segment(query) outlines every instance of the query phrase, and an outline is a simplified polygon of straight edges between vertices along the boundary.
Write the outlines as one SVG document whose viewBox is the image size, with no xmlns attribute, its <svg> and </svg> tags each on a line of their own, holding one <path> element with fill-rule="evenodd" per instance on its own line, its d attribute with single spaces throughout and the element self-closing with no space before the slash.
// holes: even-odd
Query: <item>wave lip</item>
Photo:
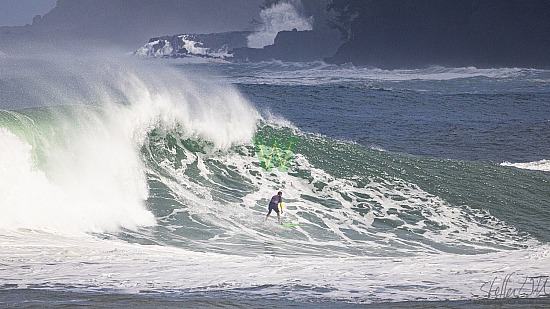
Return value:
<svg viewBox="0 0 550 309">
<path fill-rule="evenodd" d="M 68 234 L 108 232 L 156 225 L 156 218 L 146 204 L 149 194 L 146 163 L 143 159 L 142 149 L 147 146 L 147 134 L 154 129 L 167 130 L 178 128 L 179 137 L 202 139 L 212 152 L 251 141 L 259 114 L 233 87 L 197 77 L 192 81 L 179 71 L 161 64 L 149 65 L 136 59 L 119 59 L 113 61 L 97 55 L 81 55 L 81 62 L 72 66 L 75 57 L 59 55 L 59 59 L 42 60 L 40 66 L 28 68 L 36 70 L 36 74 L 28 76 L 18 71 L 23 86 L 33 85 L 20 91 L 31 92 L 49 106 L 13 111 L 0 110 L 0 186 L 0 229 L 9 230 L 22 228 Z M 52 75 L 53 79 L 41 79 L 37 76 Z"/>
</svg>

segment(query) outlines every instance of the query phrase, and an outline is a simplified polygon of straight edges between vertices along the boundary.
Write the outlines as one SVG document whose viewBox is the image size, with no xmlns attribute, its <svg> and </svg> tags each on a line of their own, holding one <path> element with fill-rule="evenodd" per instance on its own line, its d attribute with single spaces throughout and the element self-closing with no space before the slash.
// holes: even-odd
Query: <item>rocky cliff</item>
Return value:
<svg viewBox="0 0 550 309">
<path fill-rule="evenodd" d="M 410 68 L 437 65 L 453 67 L 471 66 L 482 67 L 519 67 L 550 68 L 550 1 L 536 0 L 505 0 L 497 1 L 473 0 L 333 0 L 330 8 L 340 15 L 334 21 L 334 25 L 340 28 L 350 38 L 329 61 L 336 63 L 351 62 L 355 64 L 385 68 Z"/>
</svg>

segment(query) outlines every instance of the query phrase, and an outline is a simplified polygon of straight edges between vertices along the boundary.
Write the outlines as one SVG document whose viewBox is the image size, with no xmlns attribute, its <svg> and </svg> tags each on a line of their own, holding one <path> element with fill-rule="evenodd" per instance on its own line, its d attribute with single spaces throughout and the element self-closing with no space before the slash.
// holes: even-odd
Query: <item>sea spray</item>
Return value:
<svg viewBox="0 0 550 309">
<path fill-rule="evenodd" d="M 251 141 L 259 114 L 231 87 L 197 77 L 192 83 L 182 73 L 168 67 L 126 59 L 110 60 L 99 55 L 80 55 L 79 61 L 65 60 L 62 54 L 59 59 L 44 59 L 36 74 L 26 77 L 23 84 L 33 85 L 27 90 L 40 98 L 39 104 L 49 106 L 49 108 L 4 112 L 18 117 L 3 117 L 0 122 L 0 141 L 5 151 L 2 155 L 2 177 L 3 190 L 1 207 L 4 214 L 0 228 L 31 228 L 65 233 L 115 231 L 120 228 L 133 229 L 156 224 L 156 220 L 145 203 L 149 195 L 147 179 L 147 167 L 141 152 L 146 142 L 148 132 L 156 128 L 179 128 L 179 137 L 191 137 L 205 139 L 212 151 L 229 147 L 233 144 Z M 32 128 L 20 120 L 31 114 Z M 50 80 L 42 78 L 51 73 L 55 76 Z"/>
<path fill-rule="evenodd" d="M 301 15 L 298 9 L 301 5 L 300 0 L 288 0 L 284 1 L 281 1 L 260 11 L 262 22 L 259 30 L 248 37 L 248 47 L 253 48 L 261 48 L 273 44 L 278 32 L 283 31 L 289 31 L 295 29 L 299 31 L 309 30 L 313 30 L 313 17 L 307 18 Z"/>
</svg>

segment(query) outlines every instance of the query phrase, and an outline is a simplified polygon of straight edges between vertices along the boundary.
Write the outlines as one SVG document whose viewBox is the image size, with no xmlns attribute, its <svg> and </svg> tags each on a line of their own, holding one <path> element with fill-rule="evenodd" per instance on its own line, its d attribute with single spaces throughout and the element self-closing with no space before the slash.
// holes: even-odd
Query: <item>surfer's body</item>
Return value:
<svg viewBox="0 0 550 309">
<path fill-rule="evenodd" d="M 273 210 L 277 213 L 278 222 L 281 223 L 281 218 L 280 216 L 283 212 L 282 196 L 282 192 L 280 190 L 278 193 L 271 198 L 268 208 L 268 212 L 266 216 L 266 221 Z M 280 212 L 279 209 L 279 205 L 280 207 Z"/>
</svg>

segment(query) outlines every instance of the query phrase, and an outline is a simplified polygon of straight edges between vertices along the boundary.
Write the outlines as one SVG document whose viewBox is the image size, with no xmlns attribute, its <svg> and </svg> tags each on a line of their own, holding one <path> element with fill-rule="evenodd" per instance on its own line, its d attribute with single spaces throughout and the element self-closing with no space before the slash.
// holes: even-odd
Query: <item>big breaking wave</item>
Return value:
<svg viewBox="0 0 550 309">
<path fill-rule="evenodd" d="M 198 291 L 242 289 L 265 296 L 274 285 L 290 299 L 309 299 L 313 297 L 364 301 L 380 300 L 434 299 L 434 288 L 443 298 L 470 297 L 481 275 L 494 276 L 494 260 L 501 267 L 535 272 L 545 268 L 548 248 L 539 244 L 547 241 L 544 227 L 532 222 L 532 212 L 544 223 L 549 214 L 538 208 L 529 192 L 548 193 L 540 185 L 547 182 L 546 174 L 512 169 L 492 164 L 417 157 L 374 150 L 362 146 L 302 132 L 288 125 L 278 125 L 263 118 L 233 87 L 208 79 L 192 82 L 173 69 L 158 63 L 116 61 L 73 66 L 54 62 L 41 63 L 47 69 L 22 82 L 48 106 L 0 111 L 0 142 L 4 150 L 0 155 L 1 213 L 0 227 L 2 246 L 9 249 L 0 255 L 8 280 L 24 288 L 28 283 L 40 287 L 73 286 L 131 290 Z M 255 152 L 254 135 L 266 141 L 273 137 L 299 139 L 289 172 L 264 171 Z M 297 229 L 282 229 L 271 221 L 263 222 L 268 197 L 276 190 L 284 190 L 288 220 L 301 223 Z M 508 194 L 511 188 L 515 195 L 512 203 L 493 198 Z M 283 266 L 268 276 L 261 273 L 274 264 Z M 40 79 L 53 69 L 53 82 Z M 478 184 L 492 188 L 493 192 L 485 192 Z M 203 276 L 206 265 L 213 276 Z M 8 83 L 21 80 L 6 78 Z"/>
</svg>

